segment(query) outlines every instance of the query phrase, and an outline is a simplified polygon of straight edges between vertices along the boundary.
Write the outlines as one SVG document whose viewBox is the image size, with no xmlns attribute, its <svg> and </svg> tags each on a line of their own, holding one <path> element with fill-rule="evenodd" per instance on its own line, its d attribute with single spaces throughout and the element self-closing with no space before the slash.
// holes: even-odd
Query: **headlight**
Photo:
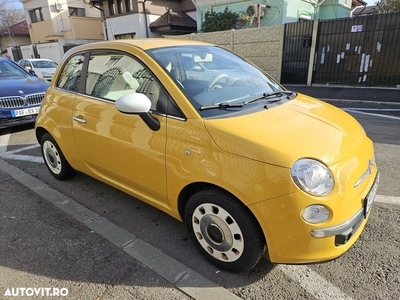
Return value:
<svg viewBox="0 0 400 300">
<path fill-rule="evenodd" d="M 315 196 L 324 196 L 328 194 L 332 191 L 334 184 L 332 173 L 330 171 L 325 165 L 318 161 L 311 159 L 302 158 L 296 161 L 291 168 L 291 175 L 294 181 L 300 189 L 308 193 Z"/>
<path fill-rule="evenodd" d="M 42 75 L 45 76 L 49 77 L 53 76 L 53 74 L 48 72 L 42 72 Z"/>
</svg>

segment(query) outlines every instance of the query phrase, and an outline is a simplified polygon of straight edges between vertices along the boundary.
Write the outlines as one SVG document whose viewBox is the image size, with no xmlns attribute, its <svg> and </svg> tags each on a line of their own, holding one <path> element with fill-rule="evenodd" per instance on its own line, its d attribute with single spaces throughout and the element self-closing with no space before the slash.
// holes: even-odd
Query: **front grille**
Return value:
<svg viewBox="0 0 400 300">
<path fill-rule="evenodd" d="M 36 105 L 41 104 L 45 96 L 45 93 L 40 93 L 36 94 L 33 94 L 25 96 L 26 97 L 20 96 L 0 97 L 0 108 L 15 108 L 22 107 L 26 105 Z"/>
</svg>

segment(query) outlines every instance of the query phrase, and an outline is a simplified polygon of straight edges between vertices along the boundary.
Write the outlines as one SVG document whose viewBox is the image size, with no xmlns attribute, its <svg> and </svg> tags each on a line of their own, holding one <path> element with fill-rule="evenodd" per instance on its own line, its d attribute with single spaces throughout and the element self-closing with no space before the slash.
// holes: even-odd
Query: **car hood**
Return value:
<svg viewBox="0 0 400 300">
<path fill-rule="evenodd" d="M 206 128 L 218 147 L 230 153 L 256 160 L 284 167 L 290 168 L 297 159 L 305 157 L 310 158 L 315 158 L 322 161 L 329 166 L 339 161 L 367 138 L 365 133 L 360 124 L 349 114 L 331 105 L 307 96 L 299 94 L 296 98 L 286 103 L 273 108 L 232 118 L 208 119 L 204 121 Z"/>
<path fill-rule="evenodd" d="M 47 88 L 49 87 L 49 83 L 42 79 L 37 77 L 29 76 L 19 76 L 17 77 L 9 77 L 0 79 L 0 97 L 15 96 L 21 96 L 29 94 L 39 93 L 46 92 Z"/>
</svg>

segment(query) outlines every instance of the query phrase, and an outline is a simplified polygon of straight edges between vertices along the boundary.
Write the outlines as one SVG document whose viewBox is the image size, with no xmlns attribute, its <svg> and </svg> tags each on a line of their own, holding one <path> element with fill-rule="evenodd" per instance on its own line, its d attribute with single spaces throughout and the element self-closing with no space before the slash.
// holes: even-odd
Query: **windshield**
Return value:
<svg viewBox="0 0 400 300">
<path fill-rule="evenodd" d="M 10 77 L 27 76 L 28 76 L 28 73 L 23 69 L 11 61 L 7 60 L 0 60 L 0 78 Z"/>
<path fill-rule="evenodd" d="M 57 68 L 57 63 L 53 62 L 54 61 L 44 60 L 36 60 L 31 62 L 34 68 Z"/>
<path fill-rule="evenodd" d="M 194 46 L 181 46 L 149 50 L 148 52 L 160 65 L 166 69 L 171 77 L 177 84 L 192 104 L 203 117 L 220 115 L 244 108 L 244 105 L 236 105 L 243 103 L 254 103 L 253 99 L 258 98 L 262 99 L 264 95 L 284 90 L 277 82 L 242 58 L 226 50 L 215 46 L 204 45 Z M 218 109 L 208 109 L 215 106 Z"/>
</svg>

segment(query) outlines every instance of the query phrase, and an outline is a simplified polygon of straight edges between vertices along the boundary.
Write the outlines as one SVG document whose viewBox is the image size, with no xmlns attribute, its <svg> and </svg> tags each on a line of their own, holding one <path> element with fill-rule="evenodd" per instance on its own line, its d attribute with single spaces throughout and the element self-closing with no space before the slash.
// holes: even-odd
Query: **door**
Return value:
<svg viewBox="0 0 400 300">
<path fill-rule="evenodd" d="M 165 148 L 166 140 L 166 115 L 157 114 L 157 104 L 158 98 L 163 92 L 152 74 L 140 63 L 131 56 L 120 52 L 105 51 L 91 53 L 89 62 L 84 94 L 77 95 L 74 106 L 73 119 L 73 131 L 77 148 L 88 170 L 98 178 L 106 182 L 131 193 L 141 199 L 150 202 L 157 201 L 166 202 Z M 118 111 L 115 106 L 115 101 L 122 95 L 136 92 L 147 92 L 154 104 L 152 106 L 153 116 L 159 120 L 161 126 L 158 131 L 152 131 L 138 115 L 125 114 Z"/>
</svg>

